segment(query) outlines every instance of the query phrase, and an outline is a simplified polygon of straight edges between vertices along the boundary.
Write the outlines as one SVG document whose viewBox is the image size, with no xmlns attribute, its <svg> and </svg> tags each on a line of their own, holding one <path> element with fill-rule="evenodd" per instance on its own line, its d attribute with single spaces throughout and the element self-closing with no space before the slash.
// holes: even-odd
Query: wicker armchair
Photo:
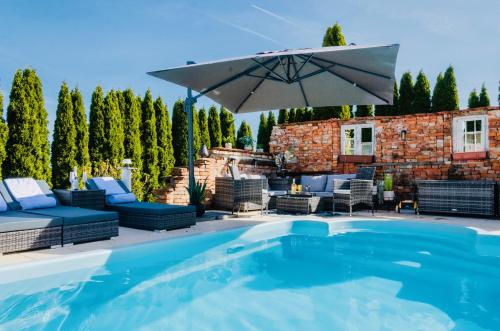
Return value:
<svg viewBox="0 0 500 331">
<path fill-rule="evenodd" d="M 267 188 L 267 179 L 235 179 L 228 177 L 217 177 L 215 183 L 215 193 L 213 199 L 213 203 L 215 207 L 234 212 L 257 210 L 262 210 L 267 207 L 267 194 L 263 194 L 263 190 Z"/>
<path fill-rule="evenodd" d="M 352 216 L 352 207 L 359 204 L 362 204 L 370 207 L 373 215 L 374 211 L 373 186 L 373 180 L 375 173 L 375 167 L 359 167 L 355 179 L 347 180 L 334 180 L 333 189 L 333 205 L 332 209 L 334 213 L 337 205 L 343 205 L 349 207 L 349 215 Z"/>
</svg>

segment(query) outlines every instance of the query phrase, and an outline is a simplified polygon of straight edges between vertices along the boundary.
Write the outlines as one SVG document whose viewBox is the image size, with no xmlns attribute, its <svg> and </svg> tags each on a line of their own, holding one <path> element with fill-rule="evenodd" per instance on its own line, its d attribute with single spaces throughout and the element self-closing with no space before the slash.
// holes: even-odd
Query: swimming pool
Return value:
<svg viewBox="0 0 500 331">
<path fill-rule="evenodd" d="M 252 227 L 131 246 L 110 251 L 102 250 L 45 262 L 34 263 L 0 269 L 0 330 L 42 329 L 47 330 L 351 330 L 499 330 L 500 323 L 500 237 L 479 235 L 475 231 L 461 227 L 411 222 L 356 221 L 350 222 L 320 222 L 296 221 L 265 224 Z"/>
</svg>

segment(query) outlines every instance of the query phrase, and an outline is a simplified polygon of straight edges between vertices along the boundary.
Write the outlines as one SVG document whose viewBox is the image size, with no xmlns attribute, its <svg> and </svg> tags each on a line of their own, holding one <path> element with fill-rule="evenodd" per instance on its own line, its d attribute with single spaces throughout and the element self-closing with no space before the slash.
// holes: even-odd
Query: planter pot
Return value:
<svg viewBox="0 0 500 331">
<path fill-rule="evenodd" d="M 250 145 L 246 145 L 248 146 L 244 146 L 244 150 L 251 151 L 253 150 L 253 147 Z"/>
<path fill-rule="evenodd" d="M 390 201 L 394 200 L 395 196 L 395 195 L 394 191 L 384 191 L 383 193 L 385 202 L 386 201 Z"/>
<path fill-rule="evenodd" d="M 200 217 L 203 216 L 206 210 L 206 208 L 204 204 L 197 204 L 196 206 L 195 204 L 196 210 L 196 217 Z"/>
<path fill-rule="evenodd" d="M 226 149 L 232 149 L 232 143 L 225 143 L 225 145 L 224 145 Z"/>
</svg>

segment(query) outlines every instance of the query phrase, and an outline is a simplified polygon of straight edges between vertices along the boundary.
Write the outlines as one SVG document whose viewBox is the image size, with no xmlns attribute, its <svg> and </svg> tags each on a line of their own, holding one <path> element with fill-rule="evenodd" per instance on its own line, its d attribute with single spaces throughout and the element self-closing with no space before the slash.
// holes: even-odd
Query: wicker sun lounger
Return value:
<svg viewBox="0 0 500 331">
<path fill-rule="evenodd" d="M 62 220 L 61 242 L 63 245 L 80 243 L 108 239 L 118 236 L 118 214 L 114 212 L 100 211 L 76 207 L 62 206 L 57 200 L 57 206 L 49 208 L 40 208 L 36 209 L 22 210 L 18 202 L 14 200 L 4 183 L 0 181 L 0 191 L 11 210 L 16 210 L 20 214 L 24 214 L 28 217 L 37 216 L 54 218 Z M 36 181 L 46 196 L 55 197 L 45 181 Z"/>
<path fill-rule="evenodd" d="M 106 209 L 114 211 L 119 214 L 119 222 L 121 226 L 154 231 L 160 231 L 186 228 L 196 224 L 196 207 L 192 206 L 172 205 L 168 204 L 144 202 L 134 201 L 134 202 L 115 204 L 106 203 Z M 86 182 L 88 187 L 94 189 L 98 188 L 94 181 L 91 179 Z M 117 181 L 126 193 L 131 193 L 122 182 Z"/>
</svg>

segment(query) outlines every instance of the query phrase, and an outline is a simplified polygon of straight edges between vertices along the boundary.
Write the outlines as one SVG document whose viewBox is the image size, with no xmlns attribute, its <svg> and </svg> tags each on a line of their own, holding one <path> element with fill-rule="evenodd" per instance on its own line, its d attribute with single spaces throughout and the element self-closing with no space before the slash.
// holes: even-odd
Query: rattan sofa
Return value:
<svg viewBox="0 0 500 331">
<path fill-rule="evenodd" d="M 106 209 L 114 211 L 119 214 L 119 223 L 121 226 L 152 231 L 165 231 L 177 229 L 186 228 L 196 224 L 196 206 L 191 206 L 173 205 L 169 204 L 134 201 L 126 203 L 114 204 L 106 202 Z M 90 189 L 99 189 L 91 178 L 86 184 Z M 130 193 L 124 183 L 118 180 L 118 182 L 125 192 Z"/>
</svg>

